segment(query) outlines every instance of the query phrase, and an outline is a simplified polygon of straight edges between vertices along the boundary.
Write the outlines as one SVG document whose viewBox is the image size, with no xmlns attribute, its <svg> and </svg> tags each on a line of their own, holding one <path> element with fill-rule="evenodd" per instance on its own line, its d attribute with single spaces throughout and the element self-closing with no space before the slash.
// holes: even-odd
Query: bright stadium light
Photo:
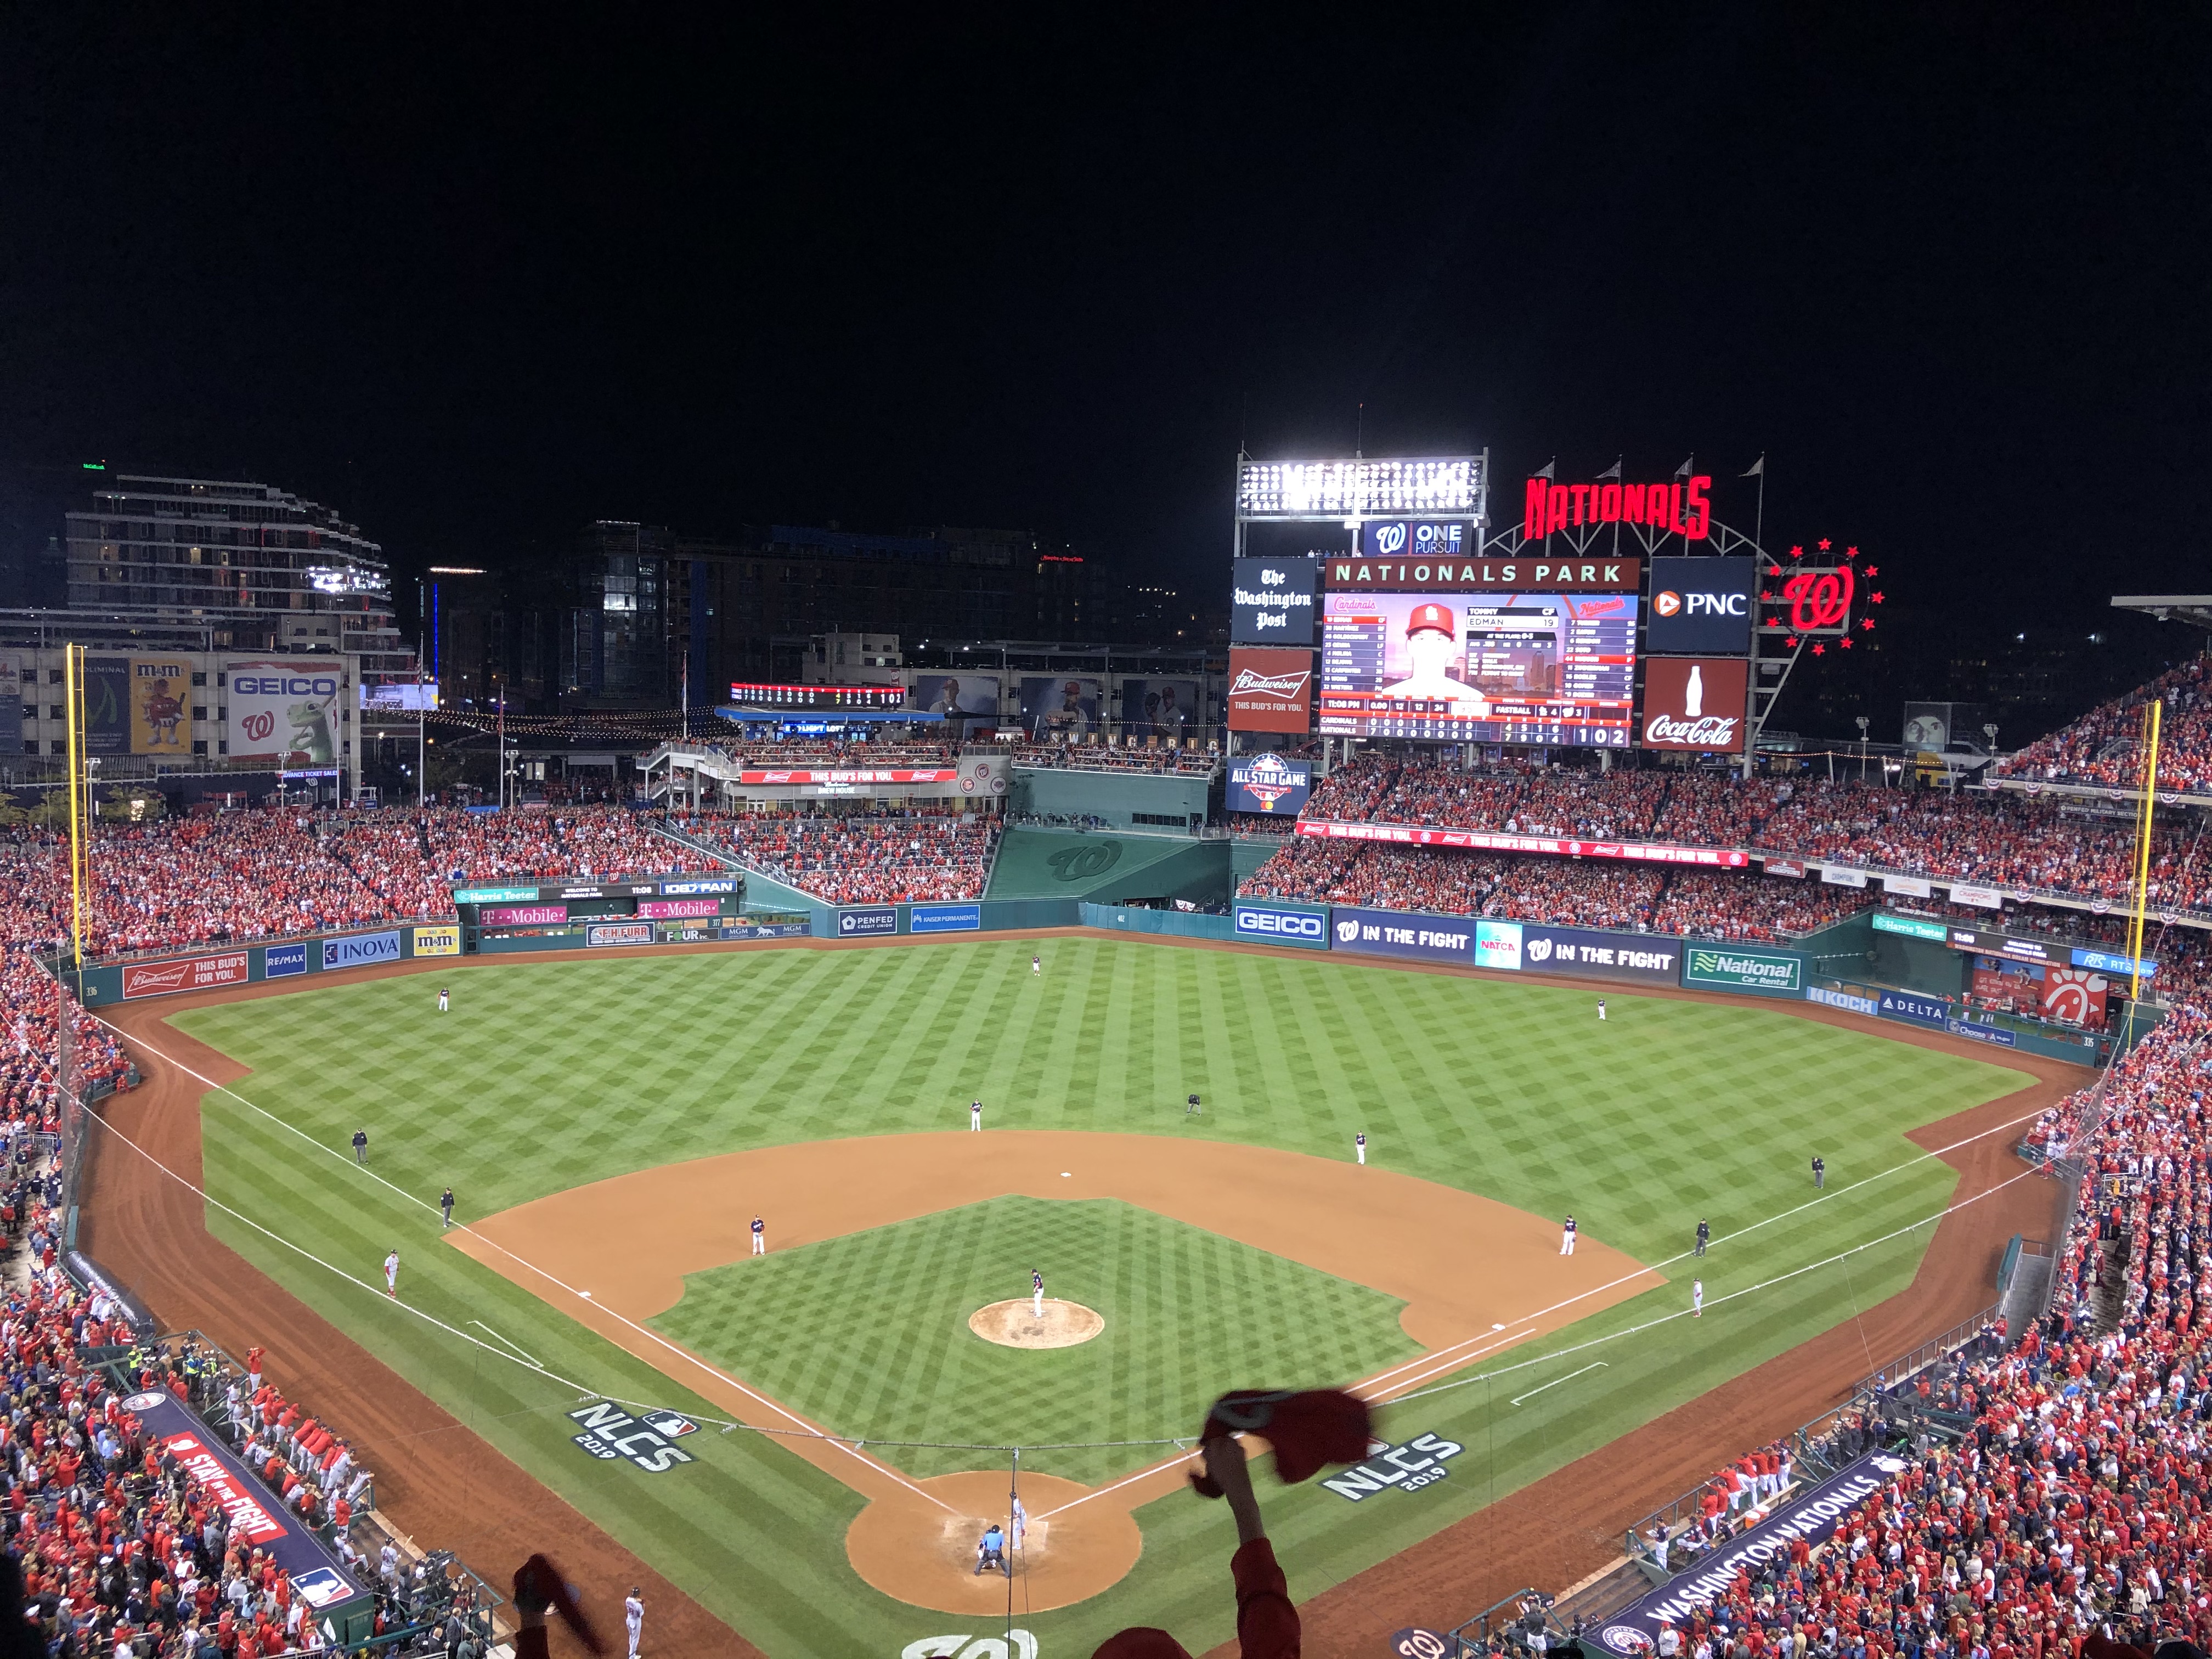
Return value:
<svg viewBox="0 0 2212 1659">
<path fill-rule="evenodd" d="M 1487 468 L 1483 456 L 1240 463 L 1237 509 L 1241 520 L 1356 520 L 1364 516 L 1396 514 L 1471 518 L 1486 521 Z"/>
</svg>

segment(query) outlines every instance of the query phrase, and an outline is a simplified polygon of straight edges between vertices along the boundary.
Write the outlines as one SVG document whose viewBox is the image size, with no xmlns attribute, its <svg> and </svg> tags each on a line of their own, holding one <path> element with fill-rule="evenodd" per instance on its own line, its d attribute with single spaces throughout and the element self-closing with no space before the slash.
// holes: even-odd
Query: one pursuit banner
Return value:
<svg viewBox="0 0 2212 1659">
<path fill-rule="evenodd" d="M 1887 1452 L 1875 1452 L 1861 1458 L 1756 1527 L 1702 1557 L 1692 1567 L 1605 1623 L 1595 1633 L 1601 1646 L 1613 1654 L 1630 1657 L 1651 1652 L 1662 1620 L 1681 1628 L 1725 1594 L 1741 1570 L 1755 1573 L 1761 1566 L 1785 1557 L 1794 1539 L 1815 1547 L 1834 1535 L 1845 1518 L 1893 1481 L 1908 1467 L 1904 1460 Z"/>
</svg>

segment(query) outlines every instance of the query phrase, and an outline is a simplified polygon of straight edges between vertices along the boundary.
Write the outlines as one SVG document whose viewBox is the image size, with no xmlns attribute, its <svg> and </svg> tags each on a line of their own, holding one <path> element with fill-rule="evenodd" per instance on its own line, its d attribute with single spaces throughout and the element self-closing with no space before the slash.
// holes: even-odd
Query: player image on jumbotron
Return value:
<svg viewBox="0 0 2212 1659">
<path fill-rule="evenodd" d="M 1408 617 L 1404 648 L 1409 670 L 1404 678 L 1378 688 L 1381 696 L 1430 701 L 1447 704 L 1450 714 L 1470 718 L 1486 718 L 1490 711 L 1489 701 L 1480 689 L 1453 677 L 1451 671 L 1459 655 L 1456 621 L 1449 605 L 1428 601 L 1414 605 Z"/>
</svg>

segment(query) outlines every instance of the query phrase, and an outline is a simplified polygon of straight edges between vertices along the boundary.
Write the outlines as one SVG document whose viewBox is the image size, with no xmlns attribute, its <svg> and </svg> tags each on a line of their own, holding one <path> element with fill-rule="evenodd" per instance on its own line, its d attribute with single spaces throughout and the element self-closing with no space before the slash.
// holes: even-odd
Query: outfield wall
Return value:
<svg viewBox="0 0 2212 1659">
<path fill-rule="evenodd" d="M 1207 775 L 1158 775 L 1127 770 L 1089 770 L 1017 766 L 1012 769 L 1006 809 L 1010 814 L 1098 819 L 1112 830 L 1193 830 L 1207 822 L 1211 797 L 1219 787 Z"/>
<path fill-rule="evenodd" d="M 89 1007 L 148 997 L 305 975 L 423 957 L 459 957 L 462 936 L 459 922 L 398 924 L 374 929 L 354 929 L 276 941 L 206 947 L 196 951 L 85 968 L 81 977 L 80 1000 Z M 75 984 L 80 976 L 65 972 L 60 976 Z"/>
</svg>

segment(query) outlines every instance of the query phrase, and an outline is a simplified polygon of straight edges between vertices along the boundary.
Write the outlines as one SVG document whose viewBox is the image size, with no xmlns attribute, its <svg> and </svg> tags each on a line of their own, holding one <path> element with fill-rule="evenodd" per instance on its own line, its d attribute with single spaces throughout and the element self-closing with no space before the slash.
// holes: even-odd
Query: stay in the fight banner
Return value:
<svg viewBox="0 0 2212 1659">
<path fill-rule="evenodd" d="M 1600 1646 L 1618 1656 L 1640 1656 L 1651 1652 L 1662 1620 L 1683 1627 L 1695 1613 L 1710 1608 L 1734 1582 L 1740 1568 L 1755 1572 L 1763 1565 L 1786 1554 L 1795 1538 L 1816 1546 L 1832 1536 L 1844 1518 L 1908 1468 L 1906 1460 L 1887 1452 L 1874 1452 L 1860 1458 L 1831 1478 L 1774 1512 L 1762 1523 L 1698 1558 L 1692 1566 L 1605 1623 L 1597 1632 Z"/>
</svg>

